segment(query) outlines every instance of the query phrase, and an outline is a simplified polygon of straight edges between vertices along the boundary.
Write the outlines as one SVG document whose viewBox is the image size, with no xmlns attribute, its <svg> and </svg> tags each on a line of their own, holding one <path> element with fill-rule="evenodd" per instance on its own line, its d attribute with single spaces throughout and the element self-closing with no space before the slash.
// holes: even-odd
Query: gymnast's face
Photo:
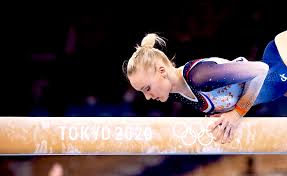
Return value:
<svg viewBox="0 0 287 176">
<path fill-rule="evenodd" d="M 171 84 L 169 80 L 168 78 L 167 80 L 167 70 L 165 66 L 161 64 L 156 66 L 156 70 L 153 68 L 146 70 L 142 69 L 144 68 L 139 68 L 135 73 L 129 76 L 129 80 L 132 86 L 132 87 L 138 91 L 142 91 L 146 99 L 149 100 L 151 99 L 163 102 L 167 101 L 169 94 L 171 90 Z"/>
</svg>

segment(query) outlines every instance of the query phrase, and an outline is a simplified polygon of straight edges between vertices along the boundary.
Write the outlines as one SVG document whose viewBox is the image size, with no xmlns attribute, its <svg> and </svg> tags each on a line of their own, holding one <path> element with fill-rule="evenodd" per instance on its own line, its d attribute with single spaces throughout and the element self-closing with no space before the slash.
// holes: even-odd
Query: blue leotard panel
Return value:
<svg viewBox="0 0 287 176">
<path fill-rule="evenodd" d="M 262 87 L 258 96 L 254 104 L 254 105 L 268 102 L 273 101 L 281 97 L 282 97 L 287 90 L 287 68 L 279 54 L 279 53 L 275 44 L 274 40 L 269 42 L 264 51 L 263 55 L 263 59 L 262 61 L 269 65 L 269 71 L 267 76 Z"/>
</svg>

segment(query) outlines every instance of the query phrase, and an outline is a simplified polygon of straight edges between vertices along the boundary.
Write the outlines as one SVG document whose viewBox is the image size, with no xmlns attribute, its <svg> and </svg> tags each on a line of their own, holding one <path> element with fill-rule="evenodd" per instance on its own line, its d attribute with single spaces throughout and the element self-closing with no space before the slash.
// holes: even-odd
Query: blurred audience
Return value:
<svg viewBox="0 0 287 176">
<path fill-rule="evenodd" d="M 130 45 L 141 38 L 146 32 L 158 32 L 168 39 L 166 52 L 170 58 L 175 57 L 176 66 L 183 65 L 186 61 L 207 56 L 217 56 L 229 59 L 233 59 L 239 56 L 243 56 L 252 61 L 260 60 L 266 43 L 278 33 L 286 28 L 281 21 L 271 20 L 270 15 L 274 15 L 274 19 L 282 17 L 277 13 L 272 13 L 269 3 L 248 2 L 236 0 L 215 2 L 210 0 L 205 1 L 193 1 L 189 4 L 182 3 L 175 9 L 180 10 L 173 15 L 167 15 L 157 18 L 138 17 L 137 22 L 132 19 L 116 15 L 118 11 L 112 8 L 104 11 L 102 15 L 72 15 L 68 17 L 53 17 L 45 16 L 39 22 L 34 16 L 31 26 L 31 48 L 27 51 L 31 57 L 27 60 L 18 58 L 14 64 L 22 63 L 27 72 L 23 75 L 15 77 L 6 84 L 13 88 L 4 92 L 3 100 L 8 108 L 3 108 L 2 114 L 9 115 L 46 116 L 192 116 L 204 116 L 198 112 L 193 111 L 190 107 L 178 104 L 168 104 L 160 105 L 156 102 L 144 102 L 144 97 L 138 94 L 131 89 L 122 77 L 121 65 L 128 57 L 131 52 Z M 248 116 L 286 116 L 287 98 L 283 98 L 271 104 L 265 104 L 253 107 Z M 17 78 L 26 78 L 21 81 Z M 31 73 L 27 74 L 30 69 Z"/>
</svg>

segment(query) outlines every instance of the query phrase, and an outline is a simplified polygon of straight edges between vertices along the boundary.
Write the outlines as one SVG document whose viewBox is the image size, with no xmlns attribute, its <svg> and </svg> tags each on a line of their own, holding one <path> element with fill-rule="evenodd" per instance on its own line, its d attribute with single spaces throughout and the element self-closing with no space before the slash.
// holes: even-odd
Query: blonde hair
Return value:
<svg viewBox="0 0 287 176">
<path fill-rule="evenodd" d="M 142 39 L 140 47 L 138 44 L 136 47 L 136 51 L 134 52 L 129 60 L 124 62 L 123 66 L 123 70 L 126 76 L 128 76 L 135 73 L 136 72 L 139 65 L 144 66 L 142 67 L 146 69 L 154 67 L 155 69 L 155 62 L 160 59 L 162 62 L 168 66 L 175 66 L 175 65 L 162 51 L 154 47 L 155 44 L 160 44 L 158 45 L 166 47 L 166 43 L 163 38 L 159 36 L 155 33 L 149 33 Z"/>
</svg>

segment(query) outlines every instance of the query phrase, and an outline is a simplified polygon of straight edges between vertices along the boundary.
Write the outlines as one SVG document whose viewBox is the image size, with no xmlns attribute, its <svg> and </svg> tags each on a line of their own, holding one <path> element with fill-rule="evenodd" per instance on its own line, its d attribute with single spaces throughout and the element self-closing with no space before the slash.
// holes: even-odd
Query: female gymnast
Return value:
<svg viewBox="0 0 287 176">
<path fill-rule="evenodd" d="M 238 125 L 241 118 L 255 105 L 272 101 L 287 94 L 287 30 L 279 34 L 271 41 L 267 45 L 264 51 L 262 61 L 249 61 L 243 57 L 239 57 L 232 60 L 223 59 L 218 57 L 202 58 L 190 61 L 180 67 L 176 67 L 174 63 L 160 50 L 154 47 L 155 43 L 164 46 L 166 44 L 163 38 L 154 33 L 147 34 L 143 39 L 140 46 L 136 45 L 136 50 L 128 61 L 124 61 L 123 69 L 132 87 L 138 91 L 142 91 L 148 101 L 150 99 L 166 102 L 167 100 L 178 101 L 189 104 L 195 109 L 205 113 L 209 116 L 220 117 L 216 122 L 209 126 L 209 130 L 213 133 L 216 141 L 221 140 L 221 143 L 231 142 L 235 130 Z"/>
</svg>

